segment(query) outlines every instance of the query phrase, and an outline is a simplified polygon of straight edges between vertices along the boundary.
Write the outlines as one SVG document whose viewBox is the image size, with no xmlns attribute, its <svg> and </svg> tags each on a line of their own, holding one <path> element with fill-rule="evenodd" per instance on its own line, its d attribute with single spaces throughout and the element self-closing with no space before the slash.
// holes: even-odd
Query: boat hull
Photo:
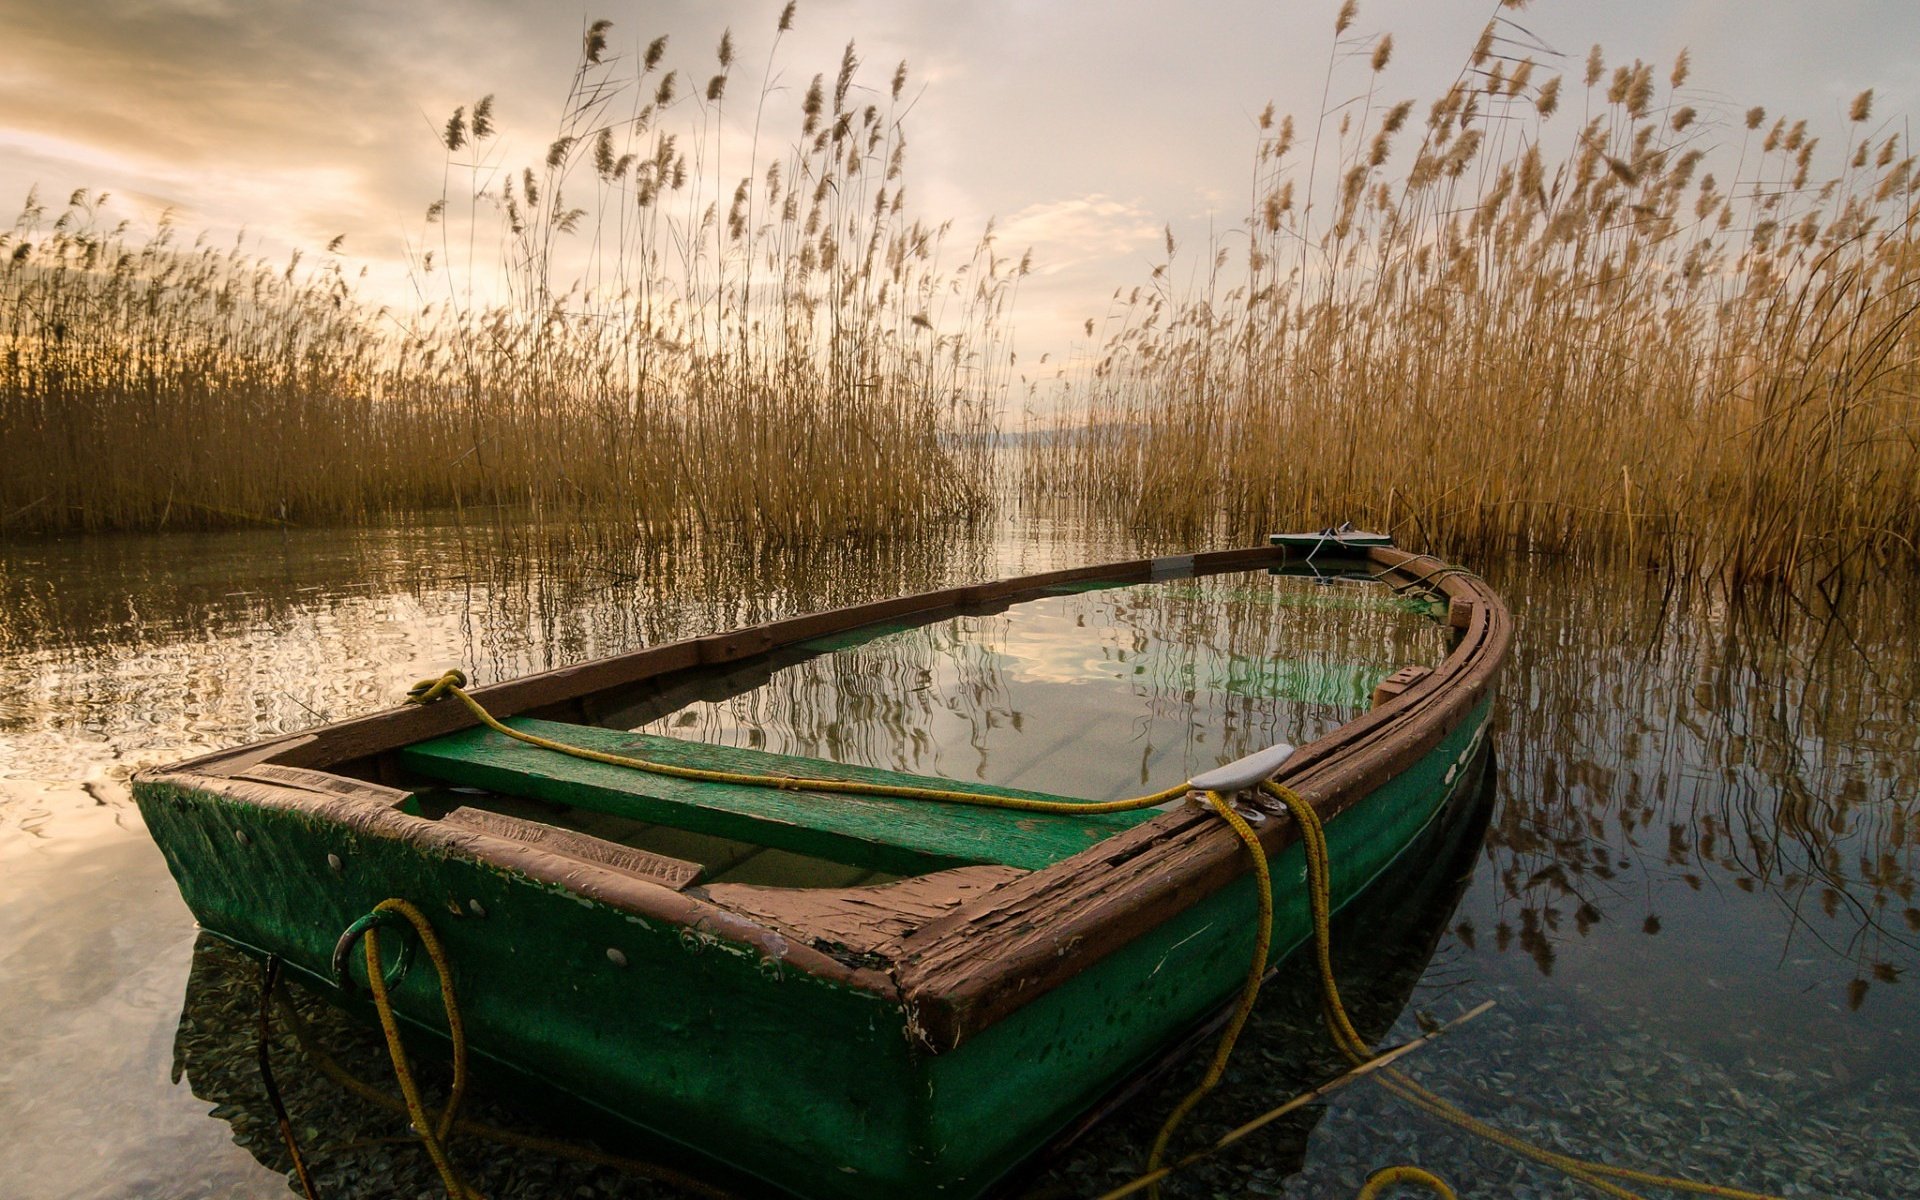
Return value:
<svg viewBox="0 0 1920 1200">
<path fill-rule="evenodd" d="M 652 1152 L 752 1189 L 855 1200 L 906 1195 L 977 1196 L 1235 993 L 1255 944 L 1253 881 L 1245 875 L 1148 928 L 1056 986 L 935 1053 L 922 1033 L 922 1013 L 877 971 L 872 979 L 827 978 L 801 969 L 725 922 L 685 925 L 654 919 L 480 857 L 419 843 L 375 822 L 356 824 L 160 778 L 140 781 L 135 795 L 192 911 L 206 929 L 258 955 L 271 950 L 308 981 L 350 1004 L 363 1002 L 337 989 L 328 964 L 340 931 L 388 896 L 406 897 L 429 914 L 448 951 L 470 1045 L 483 1073 L 540 1098 L 558 1096 L 642 1133 Z M 1466 780 L 1482 742 L 1489 701 L 1482 697 L 1416 761 L 1343 807 L 1327 825 L 1336 906 L 1347 903 L 1384 875 Z M 1276 963 L 1310 938 L 1302 849 L 1294 842 L 1272 859 Z M 444 1021 L 432 968 L 418 961 L 394 984 L 393 999 L 417 1050 L 445 1055 Z"/>
</svg>

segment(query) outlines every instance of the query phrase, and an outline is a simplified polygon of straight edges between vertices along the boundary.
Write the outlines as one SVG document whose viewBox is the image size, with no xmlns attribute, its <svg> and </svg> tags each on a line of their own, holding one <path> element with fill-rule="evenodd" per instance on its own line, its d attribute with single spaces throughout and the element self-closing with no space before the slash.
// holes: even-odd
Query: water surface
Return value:
<svg viewBox="0 0 1920 1200">
<path fill-rule="evenodd" d="M 1375 686 L 1401 666 L 1437 666 L 1449 647 L 1431 598 L 1397 593 L 1377 580 L 1283 576 L 1265 569 L 1113 587 L 1076 585 L 990 613 L 966 614 L 896 630 L 862 631 L 801 646 L 813 656 L 767 673 L 751 668 L 706 682 L 720 699 L 667 697 L 656 707 L 605 721 L 705 742 L 1101 800 L 1157 790 L 1277 743 L 1305 744 L 1366 710 Z"/>
<path fill-rule="evenodd" d="M 1497 1009 L 1409 1060 L 1414 1074 L 1477 1112 L 1557 1146 L 1793 1195 L 1898 1196 L 1920 1175 L 1920 1015 L 1908 973 L 1920 963 L 1920 734 L 1911 596 L 1892 581 L 1845 594 L 1741 599 L 1558 564 L 1515 562 L 1488 570 L 1517 616 L 1520 637 L 1497 704 L 1491 815 L 1456 908 L 1449 887 L 1342 924 L 1343 977 L 1389 1041 L 1490 998 Z M 415 679 L 458 664 L 485 681 L 719 628 L 914 590 L 1169 549 L 1028 518 L 996 528 L 826 554 L 686 545 L 607 554 L 457 526 L 95 538 L 0 547 L 0 1009 L 1 1194 L 14 1198 L 268 1196 L 285 1187 L 251 1067 L 251 968 L 203 946 L 127 796 L 134 768 L 387 706 Z M 1097 796 L 1158 785 L 1272 740 L 1304 740 L 1354 709 L 1373 674 L 1436 652 L 1424 619 L 1365 595 L 1260 577 L 1050 597 L 1042 606 L 895 632 L 796 667 L 754 693 L 648 717 L 662 731 L 900 769 Z M 1377 1165 L 1418 1160 L 1475 1195 L 1578 1195 L 1572 1185 L 1411 1115 L 1360 1085 L 1181 1181 L 1174 1194 L 1347 1195 Z M 330 1197 L 434 1194 L 432 1171 L 395 1121 L 298 1072 L 287 1086 Z M 1191 1125 L 1196 1140 L 1273 1105 L 1333 1066 L 1304 975 L 1277 980 L 1223 1089 Z M 1182 1079 L 1177 1077 L 1104 1124 L 1034 1183 L 1057 1194 L 1088 1194 L 1126 1179 Z M 463 1145 L 462 1159 L 491 1196 L 672 1194 L 613 1172 Z M 360 1032 L 315 1013 L 343 1054 L 379 1078 L 377 1053 Z M 1320 639 L 1305 661 L 1286 647 L 1303 630 Z"/>
</svg>

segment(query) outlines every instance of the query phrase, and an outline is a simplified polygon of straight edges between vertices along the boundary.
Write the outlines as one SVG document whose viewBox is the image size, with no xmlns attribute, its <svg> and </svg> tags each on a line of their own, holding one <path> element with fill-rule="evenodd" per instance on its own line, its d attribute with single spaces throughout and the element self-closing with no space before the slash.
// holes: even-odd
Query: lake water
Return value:
<svg viewBox="0 0 1920 1200">
<path fill-rule="evenodd" d="M 1337 933 L 1343 989 L 1368 1032 L 1395 1043 L 1487 999 L 1498 1007 L 1407 1059 L 1409 1073 L 1477 1113 L 1556 1149 L 1786 1195 L 1920 1195 L 1920 1012 L 1909 973 L 1920 964 L 1920 653 L 1910 581 L 1874 581 L 1851 592 L 1739 597 L 1560 563 L 1514 560 L 1484 570 L 1515 612 L 1519 638 L 1499 693 L 1488 804 L 1405 888 L 1344 919 Z M 197 934 L 126 793 L 132 769 L 390 705 L 413 680 L 458 664 L 485 681 L 788 614 L 954 583 L 1191 547 L 1151 545 L 1025 516 L 988 529 L 815 553 L 679 545 L 626 551 L 454 527 L 104 537 L 0 546 L 0 1013 L 0 1197 L 238 1197 L 282 1194 L 284 1163 L 252 1062 L 253 968 Z M 1423 619 L 1369 592 L 1248 582 L 1066 597 L 1010 617 L 968 618 L 892 635 L 788 672 L 750 696 L 646 715 L 663 732 L 1086 795 L 1160 784 L 1275 739 L 1304 740 L 1352 710 L 1375 674 L 1436 653 Z M 1417 1161 L 1474 1196 L 1572 1196 L 1575 1185 L 1419 1117 L 1363 1082 L 1174 1181 L 1169 1195 L 1347 1196 L 1379 1165 Z M 325 1198 L 437 1195 L 432 1169 L 397 1121 L 336 1091 L 288 1054 L 278 1061 Z M 1272 983 L 1226 1082 L 1188 1126 L 1196 1145 L 1334 1070 L 1307 973 L 1286 970 Z M 1129 1179 L 1184 1076 L 1140 1097 L 1027 1183 L 1043 1195 L 1091 1195 Z M 602 1169 L 464 1143 L 460 1159 L 487 1196 L 671 1196 L 671 1189 Z M 348 1062 L 385 1079 L 367 1033 L 316 1009 L 318 1029 Z M 1303 661 L 1285 650 L 1294 629 L 1333 649 Z M 478 1111 L 504 1124 L 522 1119 L 484 1097 Z M 1123 720 L 1097 720 L 1116 696 L 1132 706 Z"/>
</svg>

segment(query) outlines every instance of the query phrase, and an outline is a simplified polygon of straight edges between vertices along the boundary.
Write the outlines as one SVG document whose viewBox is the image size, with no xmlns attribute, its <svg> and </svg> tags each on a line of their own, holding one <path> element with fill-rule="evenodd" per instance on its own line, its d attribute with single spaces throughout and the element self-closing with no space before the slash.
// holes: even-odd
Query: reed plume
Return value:
<svg viewBox="0 0 1920 1200">
<path fill-rule="evenodd" d="M 1358 85 L 1371 118 L 1313 151 L 1300 171 L 1270 117 L 1260 123 L 1251 207 L 1234 270 L 1220 245 L 1187 292 L 1173 293 L 1174 251 L 1109 317 L 1088 369 L 1032 392 L 1022 480 L 1029 495 L 1069 496 L 1132 525 L 1194 540 L 1234 540 L 1346 519 L 1391 530 L 1409 543 L 1479 560 L 1509 552 L 1611 556 L 1738 580 L 1920 560 L 1920 326 L 1915 162 L 1896 131 L 1878 133 L 1850 148 L 1854 166 L 1822 183 L 1811 181 L 1818 141 L 1804 122 L 1777 121 L 1757 147 L 1715 140 L 1766 120 L 1674 94 L 1691 70 L 1684 55 L 1659 93 L 1652 64 L 1607 67 L 1597 45 L 1585 63 L 1586 96 L 1569 105 L 1560 76 L 1532 84 L 1533 63 L 1501 52 L 1526 42 L 1524 31 L 1501 25 L 1483 34 L 1460 81 L 1430 106 L 1416 146 L 1391 146 L 1407 110 L 1372 106 L 1373 73 Z M 1849 115 L 1867 120 L 1872 93 L 1861 93 Z M 1571 106 L 1577 129 L 1553 124 Z"/>
<path fill-rule="evenodd" d="M 973 518 L 991 505 L 990 434 L 1003 385 L 1004 315 L 1019 270 L 983 240 L 954 256 L 948 226 L 917 221 L 905 207 L 903 67 L 885 104 L 855 104 L 859 60 L 847 46 L 824 126 L 817 83 L 796 115 L 803 132 L 782 152 L 726 145 L 721 105 L 737 54 L 731 31 L 718 44 L 719 74 L 698 94 L 680 91 L 664 37 L 621 51 L 611 22 L 586 27 L 567 98 L 544 155 L 516 171 L 502 160 L 493 97 L 456 109 L 439 129 L 447 187 L 429 206 L 412 262 L 418 305 L 382 308 L 363 300 L 336 244 L 319 263 L 266 263 L 244 244 L 184 246 L 169 222 L 143 242 L 107 217 L 106 197 L 81 191 L 57 214 L 32 197 L 0 247 L 0 533 L 367 520 L 426 509 L 502 507 L 541 517 L 596 516 L 625 531 L 743 530 L 762 540 L 880 537 L 915 524 Z M 760 103 L 773 99 L 771 50 Z M 793 26 L 789 4 L 774 37 Z"/>
</svg>

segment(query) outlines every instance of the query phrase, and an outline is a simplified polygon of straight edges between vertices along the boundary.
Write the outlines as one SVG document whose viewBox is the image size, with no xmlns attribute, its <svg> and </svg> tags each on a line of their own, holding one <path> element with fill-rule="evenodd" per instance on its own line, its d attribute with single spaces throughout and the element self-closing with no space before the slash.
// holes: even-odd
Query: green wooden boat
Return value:
<svg viewBox="0 0 1920 1200">
<path fill-rule="evenodd" d="M 1187 801 L 1140 813 L 1021 813 L 810 789 L 774 789 L 675 779 L 561 756 L 489 733 L 464 706 L 442 703 L 402 708 L 138 774 L 133 791 L 191 909 L 206 930 L 256 955 L 275 954 L 314 988 L 337 990 L 330 958 L 343 931 L 390 896 L 427 912 L 450 956 L 476 1069 L 530 1095 L 551 1096 L 642 1132 L 656 1152 L 742 1190 L 823 1197 L 976 1196 L 1080 1122 L 1236 994 L 1255 944 L 1245 848 L 1216 816 Z M 1273 863 L 1276 962 L 1309 937 L 1303 861 L 1291 820 L 1252 788 L 1276 777 L 1314 806 L 1327 827 L 1334 903 L 1343 906 L 1387 873 L 1474 774 L 1495 677 L 1510 643 L 1510 617 L 1482 580 L 1427 556 L 1314 534 L 1309 542 L 1114 564 L 896 598 L 665 645 L 473 690 L 472 696 L 513 727 L 579 746 L 753 774 L 944 787 L 991 795 L 1062 798 L 609 728 L 634 711 L 722 671 L 747 676 L 840 639 L 1100 586 L 1254 571 L 1365 574 L 1429 599 L 1451 642 L 1443 660 L 1382 679 L 1366 711 L 1297 750 L 1279 746 L 1194 779 L 1237 795 Z M 743 846 L 852 871 L 851 880 L 784 887 L 729 878 L 718 858 Z M 445 1049 L 446 1028 L 433 971 L 415 967 L 394 979 L 392 1001 L 419 1050 Z M 595 835 L 611 820 L 655 832 L 639 840 Z"/>
<path fill-rule="evenodd" d="M 1482 771 L 1403 854 L 1401 864 L 1349 904 L 1335 924 L 1342 999 L 1354 1023 L 1371 1042 L 1384 1038 L 1403 1014 L 1453 920 L 1479 859 L 1493 802 L 1492 771 Z M 195 943 L 174 1044 L 177 1074 L 214 1115 L 233 1124 L 236 1143 L 272 1171 L 288 1169 L 284 1145 L 260 1132 L 275 1128 L 276 1118 L 257 1075 L 257 1031 L 252 1021 L 234 1019 L 257 1004 L 259 965 L 216 936 L 203 932 Z M 1318 1032 L 1287 1040 L 1268 1027 L 1258 1041 L 1261 1069 L 1224 1088 L 1213 1111 L 1264 1107 L 1268 1097 L 1319 1082 L 1330 1050 Z M 1030 1169 L 1066 1152 L 1110 1111 L 1145 1094 L 1149 1121 L 1164 1116 L 1164 1072 L 1147 1071 L 1071 1124 Z M 1317 975 L 1304 961 L 1298 970 L 1270 979 L 1261 997 L 1262 1009 L 1291 1012 L 1299 1025 L 1310 1030 L 1321 996 Z M 1270 1132 L 1259 1144 L 1262 1169 L 1284 1175 L 1303 1170 L 1313 1124 L 1325 1110 L 1317 1106 L 1300 1114 L 1305 1123 Z M 1171 1067 L 1206 1049 L 1217 1031 L 1204 1025 L 1169 1049 L 1162 1062 Z M 994 1190 L 1020 1196 L 1028 1171 L 1020 1171 Z M 477 1175 L 471 1150 L 461 1156 L 461 1166 Z"/>
</svg>

